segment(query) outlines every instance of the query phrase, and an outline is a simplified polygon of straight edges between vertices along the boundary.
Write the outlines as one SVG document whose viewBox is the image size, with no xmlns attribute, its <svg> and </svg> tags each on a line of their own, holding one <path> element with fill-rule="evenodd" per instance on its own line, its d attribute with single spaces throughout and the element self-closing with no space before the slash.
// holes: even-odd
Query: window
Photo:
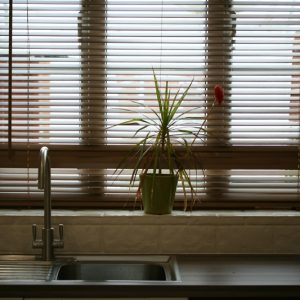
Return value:
<svg viewBox="0 0 300 300">
<path fill-rule="evenodd" d="M 117 180 L 113 174 L 114 169 L 136 140 L 131 127 L 110 127 L 134 115 L 125 109 L 136 106 L 133 101 L 152 103 L 153 94 L 152 67 L 161 81 L 168 80 L 175 91 L 179 87 L 185 88 L 194 77 L 193 86 L 185 103 L 186 107 L 198 105 L 205 109 L 212 100 L 212 92 L 214 84 L 221 84 L 225 87 L 226 105 L 213 113 L 207 122 L 208 138 L 205 143 L 197 142 L 195 148 L 203 167 L 202 181 L 197 183 L 200 201 L 195 208 L 255 208 L 276 207 L 299 208 L 299 167 L 300 71 L 299 67 L 300 47 L 300 0 L 277 1 L 273 0 L 252 1 L 248 0 L 105 0 L 0 0 L 0 23 L 1 27 L 0 46 L 0 202 L 2 206 L 40 206 L 41 193 L 37 188 L 38 149 L 46 144 L 51 150 L 53 204 L 58 207 L 132 207 L 135 189 L 128 186 L 130 170 L 126 170 Z"/>
</svg>

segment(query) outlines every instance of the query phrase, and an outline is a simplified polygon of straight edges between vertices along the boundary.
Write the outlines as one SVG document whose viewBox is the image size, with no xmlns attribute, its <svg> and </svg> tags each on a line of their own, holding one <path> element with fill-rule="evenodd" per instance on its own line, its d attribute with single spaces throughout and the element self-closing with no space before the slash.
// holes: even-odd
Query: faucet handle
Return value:
<svg viewBox="0 0 300 300">
<path fill-rule="evenodd" d="M 59 237 L 61 241 L 63 240 L 64 236 L 64 225 L 63 224 L 59 224 Z"/>
<path fill-rule="evenodd" d="M 54 239 L 53 242 L 53 247 L 56 248 L 62 248 L 64 247 L 64 243 L 63 239 L 64 235 L 64 228 L 63 224 L 59 224 L 59 239 Z"/>
<path fill-rule="evenodd" d="M 43 246 L 43 242 L 42 240 L 38 240 L 37 237 L 37 226 L 38 225 L 34 224 L 32 226 L 32 234 L 33 238 L 32 245 L 33 248 L 42 248 Z"/>
<path fill-rule="evenodd" d="M 32 231 L 33 241 L 36 241 L 37 239 L 37 225 L 36 224 L 32 224 Z"/>
</svg>

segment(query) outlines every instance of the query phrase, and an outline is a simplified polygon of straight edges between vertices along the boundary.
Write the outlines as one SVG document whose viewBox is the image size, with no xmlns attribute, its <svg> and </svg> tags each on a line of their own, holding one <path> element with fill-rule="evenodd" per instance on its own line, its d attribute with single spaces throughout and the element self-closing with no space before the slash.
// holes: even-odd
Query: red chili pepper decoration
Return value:
<svg viewBox="0 0 300 300">
<path fill-rule="evenodd" d="M 216 101 L 218 105 L 221 105 L 223 103 L 224 99 L 224 90 L 222 86 L 220 85 L 215 85 L 214 90 L 215 101 Z"/>
</svg>

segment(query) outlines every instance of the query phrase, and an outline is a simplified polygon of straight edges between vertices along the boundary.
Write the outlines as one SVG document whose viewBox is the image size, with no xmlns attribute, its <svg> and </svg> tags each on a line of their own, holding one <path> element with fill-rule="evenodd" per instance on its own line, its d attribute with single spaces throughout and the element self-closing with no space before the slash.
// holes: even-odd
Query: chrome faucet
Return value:
<svg viewBox="0 0 300 300">
<path fill-rule="evenodd" d="M 38 189 L 44 189 L 44 226 L 42 229 L 42 239 L 37 239 L 37 225 L 33 223 L 32 228 L 33 239 L 32 246 L 34 248 L 42 248 L 42 259 L 47 261 L 54 260 L 54 248 L 64 248 L 63 233 L 63 225 L 59 223 L 59 239 L 54 239 L 54 229 L 51 224 L 51 169 L 49 155 L 49 149 L 46 147 L 42 147 L 40 150 L 40 162 L 38 174 Z"/>
</svg>

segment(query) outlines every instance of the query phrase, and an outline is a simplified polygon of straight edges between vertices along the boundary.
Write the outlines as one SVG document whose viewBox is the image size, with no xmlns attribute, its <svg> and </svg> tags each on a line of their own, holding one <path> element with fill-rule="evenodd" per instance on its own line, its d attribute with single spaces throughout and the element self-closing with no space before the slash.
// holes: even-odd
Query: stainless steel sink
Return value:
<svg viewBox="0 0 300 300">
<path fill-rule="evenodd" d="M 53 261 L 43 261 L 31 256 L 0 256 L 0 280 L 23 280 L 64 281 L 91 281 L 96 282 L 119 281 L 157 281 L 164 282 L 180 280 L 177 264 L 175 257 L 169 256 L 152 256 L 146 255 L 142 256 L 130 255 L 125 256 L 92 256 L 68 258 L 59 258 Z"/>
<path fill-rule="evenodd" d="M 176 263 L 175 258 L 166 258 L 163 260 L 155 258 L 146 260 L 141 257 L 123 257 L 112 261 L 111 258 L 95 260 L 91 261 L 79 260 L 69 264 L 61 266 L 56 277 L 57 280 L 71 280 L 94 281 L 167 281 L 178 280 L 178 273 L 176 270 Z"/>
<path fill-rule="evenodd" d="M 94 261 L 96 262 L 76 262 L 72 264 L 63 266 L 60 269 L 57 278 L 59 280 L 74 280 L 95 281 L 128 280 L 133 280 L 137 281 L 146 280 L 151 280 L 166 281 L 166 273 L 164 267 L 160 265 L 148 263 L 105 263 Z"/>
</svg>

